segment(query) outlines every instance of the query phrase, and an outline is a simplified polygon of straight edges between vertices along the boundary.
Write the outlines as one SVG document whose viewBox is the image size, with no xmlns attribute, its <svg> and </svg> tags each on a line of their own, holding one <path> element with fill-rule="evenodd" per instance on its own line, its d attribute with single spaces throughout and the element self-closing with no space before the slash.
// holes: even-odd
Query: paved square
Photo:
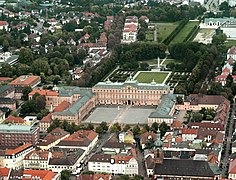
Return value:
<svg viewBox="0 0 236 180">
<path fill-rule="evenodd" d="M 141 107 L 123 106 L 118 107 L 97 107 L 84 122 L 86 123 L 90 123 L 98 124 L 102 122 L 103 121 L 107 122 L 108 124 L 117 122 L 121 124 L 147 124 L 147 119 L 151 112 L 155 111 L 155 107 Z"/>
</svg>

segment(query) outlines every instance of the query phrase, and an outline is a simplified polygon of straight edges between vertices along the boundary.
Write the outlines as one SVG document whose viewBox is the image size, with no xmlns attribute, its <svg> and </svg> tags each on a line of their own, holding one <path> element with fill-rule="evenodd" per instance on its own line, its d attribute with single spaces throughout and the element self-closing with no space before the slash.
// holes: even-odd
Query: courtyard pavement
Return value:
<svg viewBox="0 0 236 180">
<path fill-rule="evenodd" d="M 151 112 L 155 111 L 155 107 L 147 107 L 119 106 L 119 108 L 116 106 L 101 106 L 103 107 L 98 107 L 92 112 L 84 122 L 86 123 L 90 123 L 98 124 L 102 122 L 103 121 L 107 122 L 109 124 L 113 124 L 117 122 L 121 124 L 147 124 L 147 119 Z"/>
</svg>

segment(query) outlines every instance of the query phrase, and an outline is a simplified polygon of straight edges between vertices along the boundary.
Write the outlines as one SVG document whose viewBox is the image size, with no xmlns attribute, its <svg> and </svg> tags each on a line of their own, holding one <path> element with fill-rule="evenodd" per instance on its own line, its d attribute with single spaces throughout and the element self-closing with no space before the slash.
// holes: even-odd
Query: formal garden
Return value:
<svg viewBox="0 0 236 180">
<path fill-rule="evenodd" d="M 149 83 L 153 81 L 153 80 L 157 83 L 163 83 L 168 76 L 169 74 L 169 72 L 160 72 L 144 71 L 139 71 L 135 76 L 134 78 L 139 82 L 142 83 Z"/>
<path fill-rule="evenodd" d="M 170 86 L 171 89 L 174 89 L 178 84 L 182 84 L 185 83 L 191 74 L 191 72 L 172 72 L 170 76 L 168 78 L 166 82 L 166 84 Z"/>
</svg>

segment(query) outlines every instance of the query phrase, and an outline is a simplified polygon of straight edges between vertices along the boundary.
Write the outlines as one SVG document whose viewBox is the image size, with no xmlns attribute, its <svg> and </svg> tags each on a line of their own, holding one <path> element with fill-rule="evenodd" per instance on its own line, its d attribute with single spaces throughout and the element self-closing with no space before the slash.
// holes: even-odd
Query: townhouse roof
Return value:
<svg viewBox="0 0 236 180">
<path fill-rule="evenodd" d="M 34 90 L 29 93 L 30 96 L 31 94 L 31 96 L 37 93 L 41 95 L 48 96 L 57 96 L 60 94 L 58 92 L 50 90 L 36 89 L 38 90 Z"/>
<path fill-rule="evenodd" d="M 40 121 L 40 123 L 51 123 L 52 119 L 52 113 L 49 113 L 49 114 L 43 117 Z"/>
<path fill-rule="evenodd" d="M 66 101 L 64 101 L 60 103 L 53 111 L 54 112 L 60 112 L 68 108 L 68 107 L 72 104 Z"/>
<path fill-rule="evenodd" d="M 23 75 L 19 77 L 9 83 L 9 85 L 22 85 L 27 86 L 31 85 L 31 83 L 38 81 L 42 80 L 41 79 L 40 76 L 39 76 Z"/>
<path fill-rule="evenodd" d="M 172 118 L 174 117 L 170 115 L 170 113 L 172 109 L 175 104 L 176 100 L 176 95 L 174 94 L 166 94 L 168 95 L 163 95 L 161 102 L 159 106 L 156 111 L 151 113 L 149 116 L 149 118 Z"/>
<path fill-rule="evenodd" d="M 203 161 L 198 161 L 187 159 L 164 159 L 162 163 L 158 164 L 158 163 L 155 164 L 154 173 L 156 175 L 170 175 L 181 176 L 202 177 L 213 177 L 215 176 L 208 163 L 209 162 Z"/>
<path fill-rule="evenodd" d="M 93 154 L 89 160 L 89 162 L 110 162 L 111 160 L 111 155 L 107 154 L 94 154 L 94 156 Z"/>
<path fill-rule="evenodd" d="M 112 148 L 121 149 L 130 148 L 133 146 L 129 143 L 123 143 L 111 141 L 107 141 L 102 147 L 103 148 Z"/>
<path fill-rule="evenodd" d="M 10 173 L 11 169 L 5 167 L 1 167 L 0 170 L 0 177 L 8 177 Z"/>
<path fill-rule="evenodd" d="M 171 126 L 173 128 L 181 128 L 183 126 L 183 122 L 178 120 L 174 120 Z"/>
<path fill-rule="evenodd" d="M 153 169 L 155 166 L 155 164 L 151 155 L 149 155 L 145 160 L 145 162 L 148 170 L 149 169 Z"/>
<path fill-rule="evenodd" d="M 59 96 L 66 97 L 70 97 L 75 94 L 81 94 L 82 89 L 76 86 L 61 86 L 63 87 L 58 87 L 59 95 Z"/>
<path fill-rule="evenodd" d="M 25 120 L 19 117 L 15 117 L 11 115 L 9 116 L 8 116 L 6 120 L 5 119 L 4 123 L 10 123 L 17 124 L 18 123 L 22 124 L 26 121 Z"/>
<path fill-rule="evenodd" d="M 65 135 L 69 135 L 69 133 L 60 128 L 57 128 L 53 130 L 48 134 L 47 135 L 43 140 L 39 142 L 39 146 L 46 146 L 52 143 L 61 138 L 67 136 Z"/>
<path fill-rule="evenodd" d="M 155 133 L 151 132 L 146 132 L 140 135 L 140 140 L 142 144 L 146 144 L 147 142 L 151 140 L 155 140 L 157 135 Z"/>
<path fill-rule="evenodd" d="M 222 79 L 227 80 L 225 79 L 229 76 L 227 75 L 221 74 L 223 75 L 219 75 L 214 78 L 216 79 L 219 80 L 217 79 Z M 236 75 L 234 75 L 230 76 L 234 79 L 236 79 Z"/>
<path fill-rule="evenodd" d="M 78 130 L 78 131 L 72 134 L 68 137 L 62 140 L 58 145 L 59 146 L 88 146 L 98 135 L 97 133 L 91 130 Z"/>
<path fill-rule="evenodd" d="M 224 130 L 224 125 L 222 123 L 218 122 L 214 123 L 216 122 L 190 122 L 189 124 L 188 122 L 188 127 L 192 128 L 193 127 L 205 128 L 208 129 L 208 128 L 211 129 L 211 128 L 213 129 L 217 129 Z"/>
<path fill-rule="evenodd" d="M 0 95 L 6 91 L 9 90 L 13 91 L 13 88 L 12 87 L 8 85 L 3 85 L 5 86 L 1 86 L 0 89 Z"/>
<path fill-rule="evenodd" d="M 189 101 L 191 105 L 206 104 L 215 105 L 219 105 L 223 103 L 225 99 L 223 96 L 219 95 L 211 95 L 195 94 L 191 94 L 187 97 L 187 101 Z"/>
<path fill-rule="evenodd" d="M 8 24 L 8 22 L 6 21 L 0 21 L 0 26 L 7 26 Z"/>
<path fill-rule="evenodd" d="M 48 170 L 29 170 L 25 169 L 23 172 L 23 176 L 22 180 L 32 180 L 36 178 L 36 177 L 39 178 L 39 176 L 41 180 L 46 180 L 53 179 L 56 175 L 57 174 L 53 172 Z"/>
<path fill-rule="evenodd" d="M 49 151 L 35 150 L 27 154 L 24 158 L 24 160 L 30 160 L 28 159 L 34 160 L 34 158 L 35 156 L 39 157 L 39 160 L 47 160 L 49 157 Z"/>
<path fill-rule="evenodd" d="M 54 153 L 53 151 L 53 155 L 49 162 L 49 165 L 74 165 L 80 157 L 84 154 L 85 150 L 79 148 L 73 149 L 63 148 L 65 149 L 59 149 L 60 152 L 56 152 Z M 59 154 L 60 156 L 57 155 Z"/>
<path fill-rule="evenodd" d="M 230 54 L 236 54 L 236 46 L 231 46 L 233 47 L 229 48 L 227 53 Z"/>
<path fill-rule="evenodd" d="M 0 82 L 10 81 L 14 78 L 7 77 L 0 77 Z"/>
<path fill-rule="evenodd" d="M 129 159 L 135 158 L 131 155 L 128 155 L 118 154 L 116 155 L 112 155 L 112 157 L 110 158 L 114 159 L 114 163 L 117 164 L 119 164 L 121 162 L 127 163 L 131 160 Z"/>
<path fill-rule="evenodd" d="M 229 170 L 228 169 L 229 174 L 236 174 L 236 159 L 234 159 L 230 161 Z"/>
<path fill-rule="evenodd" d="M 17 102 L 13 99 L 11 98 L 10 98 L 0 98 L 0 103 L 13 104 Z"/>
<path fill-rule="evenodd" d="M 33 146 L 32 144 L 28 143 L 27 143 L 23 145 L 18 147 L 15 149 L 10 149 L 6 150 L 5 155 L 8 156 L 17 154 L 25 150 L 26 149 L 27 149 Z"/>
</svg>

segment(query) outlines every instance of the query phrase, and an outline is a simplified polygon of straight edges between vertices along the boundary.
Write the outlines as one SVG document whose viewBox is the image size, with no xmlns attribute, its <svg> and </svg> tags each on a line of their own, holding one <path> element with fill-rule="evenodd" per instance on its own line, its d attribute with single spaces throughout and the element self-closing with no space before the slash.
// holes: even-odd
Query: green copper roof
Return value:
<svg viewBox="0 0 236 180">
<path fill-rule="evenodd" d="M 63 87 L 58 87 L 59 95 L 60 96 L 65 97 L 69 97 L 73 95 L 74 94 L 80 94 L 81 90 L 79 87 L 75 86 L 61 86 Z"/>
<path fill-rule="evenodd" d="M 172 118 L 174 117 L 169 115 L 169 114 L 173 106 L 174 106 L 177 95 L 173 94 L 169 94 L 167 95 L 163 95 L 162 98 L 161 103 L 157 109 L 157 111 L 153 112 L 149 115 L 149 118 Z"/>
<path fill-rule="evenodd" d="M 61 112 L 56 112 L 53 114 L 58 115 L 73 115 L 77 114 L 81 107 L 94 96 L 91 92 L 84 90 L 82 91 L 81 92 L 81 96 L 83 96 L 74 103 L 67 109 Z"/>
<path fill-rule="evenodd" d="M 100 82 L 96 84 L 93 88 L 94 89 L 101 89 L 99 88 L 106 89 L 122 89 L 120 88 L 130 86 L 136 88 L 140 90 L 169 90 L 170 87 L 168 85 L 155 83 L 154 81 L 153 81 L 149 83 L 139 83 L 138 81 L 131 78 L 129 78 L 124 82 L 112 82 L 109 80 L 105 82 Z"/>
<path fill-rule="evenodd" d="M 30 132 L 31 129 L 33 125 L 21 125 L 5 124 L 0 124 L 0 132 Z"/>
</svg>

